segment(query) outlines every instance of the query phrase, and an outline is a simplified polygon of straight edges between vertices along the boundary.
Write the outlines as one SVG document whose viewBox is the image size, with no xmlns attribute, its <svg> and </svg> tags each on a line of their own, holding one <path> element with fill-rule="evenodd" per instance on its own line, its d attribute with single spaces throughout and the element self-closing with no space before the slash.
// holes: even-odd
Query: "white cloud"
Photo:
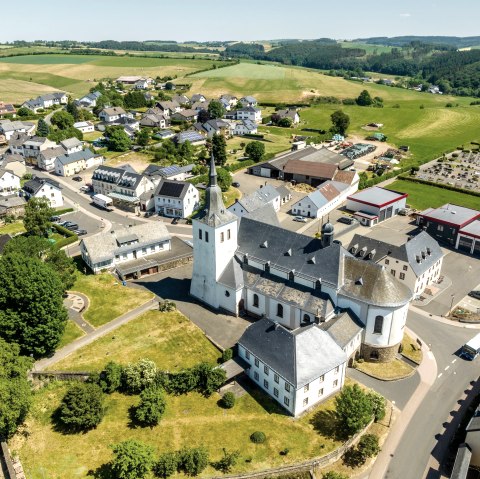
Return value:
<svg viewBox="0 0 480 479">
<path fill-rule="evenodd" d="M 406 18 L 411 17 L 411 14 L 409 13 L 402 13 L 401 12 L 400 17 L 402 17 Z"/>
</svg>

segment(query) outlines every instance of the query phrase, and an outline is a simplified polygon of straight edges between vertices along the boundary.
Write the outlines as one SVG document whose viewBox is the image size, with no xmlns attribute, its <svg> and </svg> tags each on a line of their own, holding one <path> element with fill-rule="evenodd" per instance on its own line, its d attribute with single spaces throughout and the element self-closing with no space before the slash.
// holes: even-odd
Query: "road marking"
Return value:
<svg viewBox="0 0 480 479">
<path fill-rule="evenodd" d="M 452 362 L 452 364 L 456 362 L 457 359 L 454 359 Z"/>
<path fill-rule="evenodd" d="M 443 374 L 444 373 L 440 373 L 437 377 L 438 378 L 440 378 Z"/>
<path fill-rule="evenodd" d="M 446 366 L 448 367 L 445 367 L 445 371 L 447 371 L 448 370 L 450 366 Z"/>
</svg>

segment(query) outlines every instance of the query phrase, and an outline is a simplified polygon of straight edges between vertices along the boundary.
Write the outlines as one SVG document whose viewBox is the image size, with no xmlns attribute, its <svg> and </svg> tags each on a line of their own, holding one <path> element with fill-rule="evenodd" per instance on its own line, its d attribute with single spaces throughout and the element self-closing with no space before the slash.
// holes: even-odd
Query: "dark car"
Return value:
<svg viewBox="0 0 480 479">
<path fill-rule="evenodd" d="M 88 232 L 84 229 L 77 229 L 73 231 L 78 236 L 86 235 L 87 233 Z"/>
<path fill-rule="evenodd" d="M 83 178 L 80 176 L 76 176 L 72 177 L 72 180 L 75 181 L 79 182 L 83 181 Z"/>
<path fill-rule="evenodd" d="M 55 223 L 59 223 L 61 220 L 60 216 L 52 216 L 51 218 L 50 216 L 50 221 Z"/>
<path fill-rule="evenodd" d="M 469 292 L 468 295 L 469 296 L 473 298 L 478 299 L 480 300 L 480 290 L 476 290 Z"/>
<path fill-rule="evenodd" d="M 71 231 L 77 230 L 79 229 L 79 225 L 75 223 L 71 223 L 67 225 L 64 225 L 65 228 Z"/>
<path fill-rule="evenodd" d="M 174 218 L 171 223 L 171 224 L 175 225 L 179 222 L 179 218 Z"/>
<path fill-rule="evenodd" d="M 240 183 L 238 182 L 234 182 L 233 181 L 232 186 L 237 188 L 240 187 Z"/>
<path fill-rule="evenodd" d="M 347 216 L 343 216 L 338 219 L 338 222 L 350 225 L 354 224 L 357 220 L 355 218 Z"/>
</svg>

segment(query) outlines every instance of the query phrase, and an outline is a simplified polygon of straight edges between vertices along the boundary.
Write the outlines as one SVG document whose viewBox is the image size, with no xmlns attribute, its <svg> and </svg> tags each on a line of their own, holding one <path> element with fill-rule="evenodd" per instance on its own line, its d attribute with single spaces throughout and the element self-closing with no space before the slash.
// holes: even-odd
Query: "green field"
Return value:
<svg viewBox="0 0 480 479">
<path fill-rule="evenodd" d="M 52 54 L 46 54 L 44 55 L 30 55 L 6 57 L 0 58 L 0 62 L 19 64 L 45 65 L 62 64 L 79 64 L 91 62 L 91 57 L 87 55 L 74 55 Z"/>
<path fill-rule="evenodd" d="M 402 180 L 397 180 L 386 187 L 386 188 L 405 193 L 408 193 L 407 203 L 418 210 L 424 210 L 430 207 L 436 208 L 445 204 L 450 203 L 469 208 L 480 210 L 480 197 L 474 196 L 433 186 Z"/>
</svg>

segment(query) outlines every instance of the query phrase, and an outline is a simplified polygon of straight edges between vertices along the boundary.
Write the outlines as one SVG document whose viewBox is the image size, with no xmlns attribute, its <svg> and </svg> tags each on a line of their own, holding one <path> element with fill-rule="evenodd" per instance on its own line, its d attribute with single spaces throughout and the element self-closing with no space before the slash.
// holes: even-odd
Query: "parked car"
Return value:
<svg viewBox="0 0 480 479">
<path fill-rule="evenodd" d="M 338 219 L 338 222 L 343 223 L 349 225 L 351 225 L 358 221 L 354 217 L 344 216 L 343 216 Z"/>
<path fill-rule="evenodd" d="M 87 233 L 88 232 L 84 229 L 77 229 L 72 231 L 79 236 L 86 235 Z"/>
<path fill-rule="evenodd" d="M 83 178 L 80 176 L 76 176 L 72 177 L 72 180 L 75 181 L 79 182 L 83 181 Z"/>
<path fill-rule="evenodd" d="M 470 292 L 469 291 L 468 296 L 469 296 L 473 298 L 478 299 L 480 300 L 480 290 L 474 290 Z"/>
<path fill-rule="evenodd" d="M 146 213 L 145 211 L 144 217 L 152 217 L 150 216 L 154 215 L 155 212 L 153 211 L 147 211 Z"/>
<path fill-rule="evenodd" d="M 240 183 L 238 182 L 232 182 L 232 186 L 237 188 L 240 187 Z"/>
<path fill-rule="evenodd" d="M 52 216 L 51 218 L 50 216 L 50 221 L 55 223 L 59 223 L 61 220 L 60 216 Z"/>
<path fill-rule="evenodd" d="M 69 224 L 64 225 L 65 228 L 71 231 L 73 231 L 79 229 L 79 225 L 75 223 L 71 222 L 67 223 Z"/>
<path fill-rule="evenodd" d="M 80 192 L 84 192 L 86 193 L 90 191 L 90 187 L 86 186 L 82 186 L 81 188 L 80 186 Z"/>
<path fill-rule="evenodd" d="M 306 223 L 308 221 L 305 217 L 301 216 L 295 216 L 293 219 L 293 221 L 301 222 Z"/>
</svg>

